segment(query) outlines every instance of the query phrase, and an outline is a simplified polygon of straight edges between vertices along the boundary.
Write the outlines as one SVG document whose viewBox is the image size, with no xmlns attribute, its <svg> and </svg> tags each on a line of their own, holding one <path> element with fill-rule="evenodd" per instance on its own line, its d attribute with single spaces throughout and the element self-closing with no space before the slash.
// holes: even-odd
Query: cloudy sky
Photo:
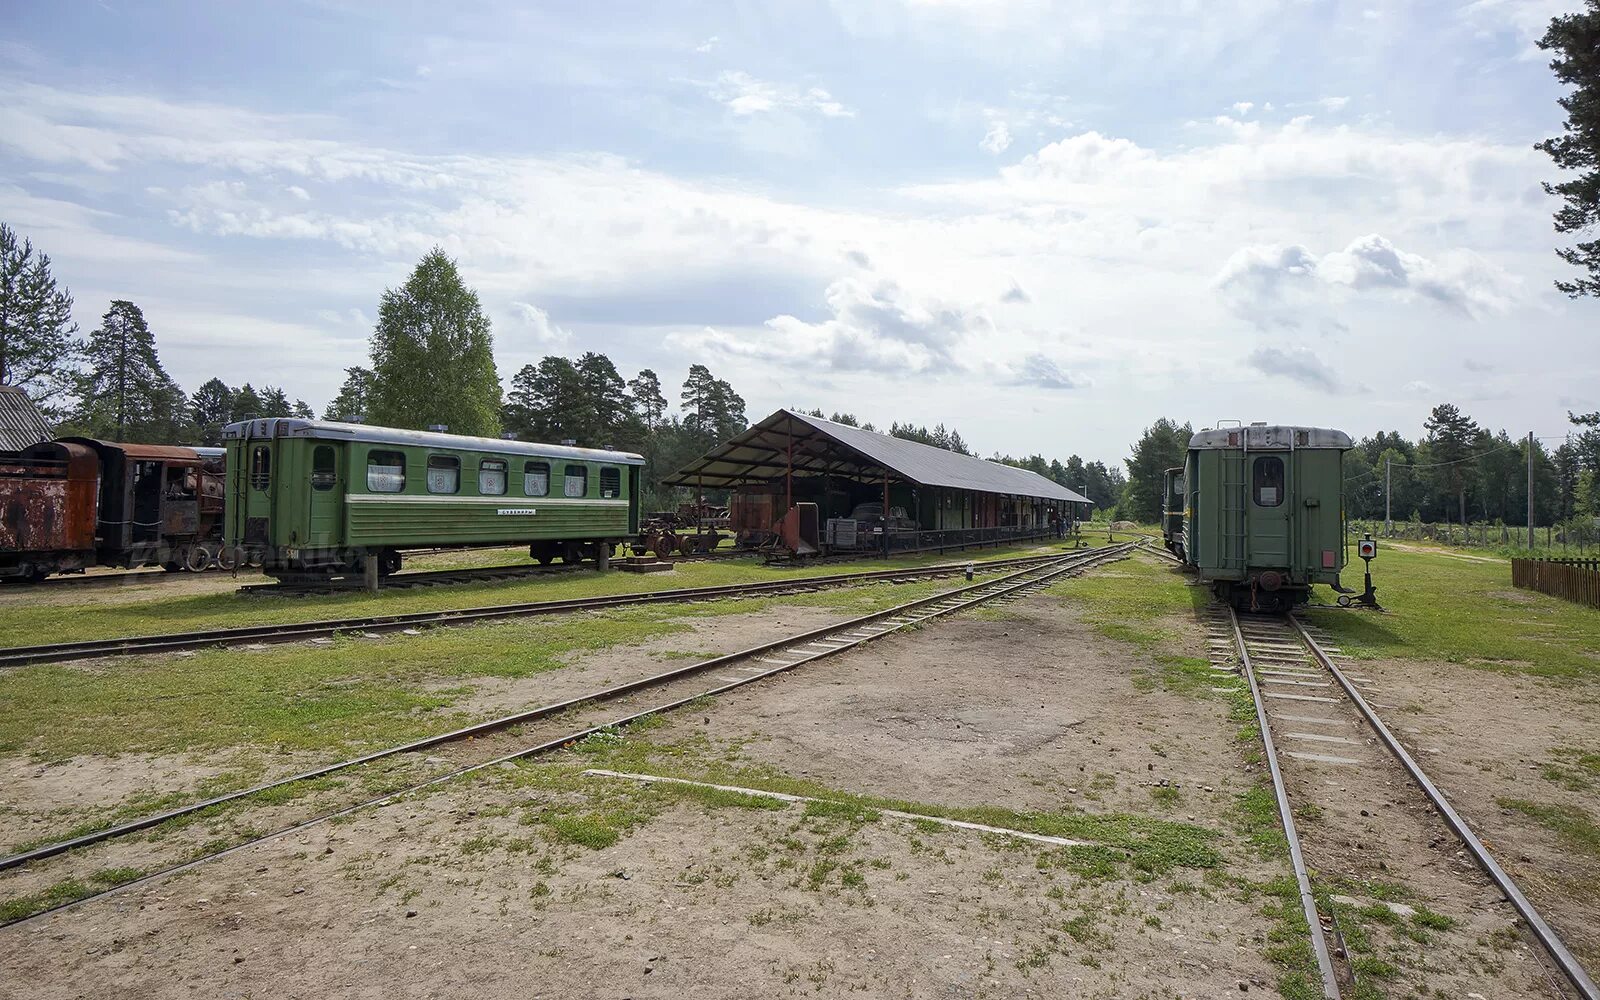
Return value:
<svg viewBox="0 0 1600 1000">
<path fill-rule="evenodd" d="M 143 306 L 170 372 L 190 389 L 206 378 L 279 384 L 321 408 L 348 365 L 362 363 L 378 300 L 435 243 L 455 256 L 493 318 L 502 379 L 544 354 L 603 350 L 628 374 L 650 366 L 675 384 L 693 359 L 735 384 L 755 417 L 785 404 L 851 410 L 869 420 L 953 424 L 979 449 L 1120 460 L 1142 427 L 1163 414 L 1203 425 L 1231 417 L 1419 433 L 1428 406 L 1449 399 L 1494 428 L 1563 434 L 1566 409 L 1600 408 L 1600 301 L 1569 301 L 1551 286 L 1564 273 L 1540 183 L 1556 173 L 1531 143 L 1559 131 L 1558 89 L 1532 40 L 1573 0 L 1479 0 L 1465 4 L 1235 0 L 1054 4 L 1038 0 L 859 0 L 702 4 L 285 2 L 270 4 L 62 0 L 0 9 L 0 215 L 53 257 L 87 331 L 113 297 Z"/>
</svg>

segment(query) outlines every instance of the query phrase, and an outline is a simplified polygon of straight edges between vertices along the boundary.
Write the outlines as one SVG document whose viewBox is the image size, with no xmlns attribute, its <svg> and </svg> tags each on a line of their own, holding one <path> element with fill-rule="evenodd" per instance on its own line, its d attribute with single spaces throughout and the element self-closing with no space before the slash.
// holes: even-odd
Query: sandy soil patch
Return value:
<svg viewBox="0 0 1600 1000">
<path fill-rule="evenodd" d="M 1522 810 L 1502 806 L 1504 800 L 1583 810 L 1592 822 L 1600 823 L 1600 776 L 1576 763 L 1577 753 L 1600 753 L 1600 684 L 1578 681 L 1555 681 L 1444 662 L 1360 661 L 1350 670 L 1375 681 L 1378 711 L 1537 906 L 1591 968 L 1600 965 L 1600 859 L 1592 845 L 1586 851 Z"/>
<path fill-rule="evenodd" d="M 0 965 L 0 982 L 31 983 L 30 996 L 137 995 L 737 997 L 859 994 L 890 997 L 1237 995 L 1241 984 L 1258 993 L 1276 974 L 1262 956 L 1270 925 L 1229 880 L 1277 874 L 1230 834 L 1232 796 L 1254 780 L 1233 756 L 1221 702 L 1178 696 L 1134 681 L 1151 664 L 1088 631 L 1051 597 L 1021 601 L 999 620 L 951 620 L 743 689 L 649 734 L 655 742 L 703 731 L 750 763 L 851 791 L 944 804 L 1151 813 L 1215 830 L 1229 866 L 1216 880 L 1186 869 L 1138 881 L 1126 869 L 1107 878 L 1048 863 L 1040 847 L 885 818 L 872 822 L 808 819 L 800 812 L 677 805 L 599 850 L 549 844 L 529 824 L 546 805 L 540 791 L 490 781 L 391 806 L 226 857 L 192 872 L 15 929 Z M 1151 792 L 1163 780 L 1178 787 L 1177 802 L 1158 806 Z M 738 643 L 722 617 L 704 643 Z"/>
</svg>

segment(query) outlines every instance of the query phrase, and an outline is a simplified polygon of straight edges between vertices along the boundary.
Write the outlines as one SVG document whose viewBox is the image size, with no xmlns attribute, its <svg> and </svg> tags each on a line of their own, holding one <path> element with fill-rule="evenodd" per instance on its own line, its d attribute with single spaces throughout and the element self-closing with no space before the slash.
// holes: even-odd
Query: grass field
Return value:
<svg viewBox="0 0 1600 1000">
<path fill-rule="evenodd" d="M 380 639 L 340 638 L 328 646 L 285 644 L 261 650 L 211 649 L 189 656 L 163 655 L 122 659 L 101 670 L 51 664 L 12 669 L 0 678 L 0 753 L 24 753 L 38 760 L 61 760 L 78 754 L 165 753 L 247 746 L 285 750 L 354 750 L 413 739 L 473 721 L 455 706 L 474 691 L 473 679 L 526 677 L 563 667 L 573 654 L 639 644 L 690 631 L 693 619 L 759 612 L 777 604 L 826 608 L 846 617 L 865 614 L 958 586 L 954 580 L 912 584 L 882 584 L 783 597 L 634 608 L 434 630 L 415 636 L 392 635 Z M 666 658 L 685 661 L 703 657 L 687 649 Z"/>
<path fill-rule="evenodd" d="M 1600 678 L 1600 611 L 1511 586 L 1508 560 L 1411 545 L 1401 548 L 1381 545 L 1373 566 L 1379 600 L 1390 613 L 1385 615 L 1342 611 L 1311 611 L 1314 620 L 1343 642 L 1345 650 L 1356 657 L 1442 660 L 1493 669 L 1561 678 Z M 1346 572 L 1347 585 L 1359 582 L 1359 564 Z M 1318 601 L 1332 596 L 1321 590 Z"/>
<path fill-rule="evenodd" d="M 368 615 L 387 614 L 694 587 L 801 578 L 808 575 L 869 572 L 887 568 L 994 559 L 1062 551 L 1062 542 L 1043 546 L 1026 545 L 897 558 L 888 562 L 872 559 L 808 567 L 768 567 L 753 559 L 683 563 L 672 573 L 642 574 L 583 572 L 528 580 L 391 591 L 374 596 L 363 593 L 285 597 L 225 592 L 181 595 L 163 594 L 159 587 L 145 588 L 130 600 L 107 601 L 97 594 L 64 588 L 26 601 L 12 601 L 0 608 L 0 647 Z M 516 562 L 497 549 L 498 559 L 475 554 L 487 566 Z M 1092 534 L 1086 537 L 1092 545 L 1106 545 L 1105 534 Z"/>
</svg>

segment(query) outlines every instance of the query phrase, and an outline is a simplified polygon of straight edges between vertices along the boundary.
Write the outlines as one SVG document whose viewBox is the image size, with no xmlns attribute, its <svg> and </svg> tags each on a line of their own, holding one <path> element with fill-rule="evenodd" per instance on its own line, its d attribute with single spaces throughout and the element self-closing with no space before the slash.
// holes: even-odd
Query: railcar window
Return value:
<svg viewBox="0 0 1600 1000">
<path fill-rule="evenodd" d="M 271 451 L 269 446 L 261 445 L 253 449 L 250 473 L 250 484 L 253 489 L 264 491 L 269 488 L 271 476 Z"/>
<path fill-rule="evenodd" d="M 429 493 L 442 494 L 453 494 L 458 492 L 460 479 L 459 459 L 454 457 L 433 455 L 428 458 L 427 473 L 427 485 Z"/>
<path fill-rule="evenodd" d="M 1253 466 L 1253 485 L 1255 504 L 1264 507 L 1274 507 L 1282 504 L 1284 492 L 1284 463 L 1279 457 L 1263 456 L 1255 459 Z"/>
<path fill-rule="evenodd" d="M 530 462 L 525 463 L 524 476 L 524 489 L 525 495 L 532 497 L 548 496 L 550 481 L 550 468 L 547 462 Z"/>
<path fill-rule="evenodd" d="M 620 497 L 620 470 L 610 467 L 602 467 L 600 471 L 600 494 L 603 499 L 614 499 Z"/>
<path fill-rule="evenodd" d="M 372 451 L 368 453 L 367 476 L 367 486 L 370 492 L 387 493 L 398 493 L 404 490 L 406 477 L 405 470 L 405 457 L 403 453 L 388 451 Z"/>
<path fill-rule="evenodd" d="M 504 495 L 507 491 L 507 463 L 499 460 L 482 460 L 479 467 L 478 478 L 478 490 L 481 495 L 491 496 Z"/>
<path fill-rule="evenodd" d="M 579 465 L 566 465 L 564 472 L 564 495 L 568 497 L 584 497 L 587 493 L 587 467 Z"/>
<path fill-rule="evenodd" d="M 313 454 L 312 470 L 310 479 L 312 488 L 318 491 L 327 491 L 332 489 L 336 482 L 335 456 L 333 447 L 324 445 L 315 448 Z"/>
</svg>

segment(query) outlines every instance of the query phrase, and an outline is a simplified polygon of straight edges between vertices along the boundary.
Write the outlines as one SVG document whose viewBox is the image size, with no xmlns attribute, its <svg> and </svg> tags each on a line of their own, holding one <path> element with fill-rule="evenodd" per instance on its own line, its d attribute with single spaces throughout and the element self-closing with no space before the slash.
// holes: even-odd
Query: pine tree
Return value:
<svg viewBox="0 0 1600 1000">
<path fill-rule="evenodd" d="M 1546 193 L 1560 196 L 1566 204 L 1554 215 L 1557 232 L 1583 232 L 1600 225 L 1600 0 L 1587 0 L 1587 10 L 1553 18 L 1545 34 L 1537 43 L 1543 50 L 1557 53 L 1550 65 L 1559 80 L 1575 89 L 1557 101 L 1567 113 L 1564 135 L 1538 143 L 1535 147 L 1549 154 L 1559 169 L 1581 171 L 1577 177 L 1559 184 L 1543 184 Z M 1556 250 L 1559 257 L 1586 272 L 1573 282 L 1556 281 L 1556 287 L 1571 296 L 1600 295 L 1600 238 Z"/>
<path fill-rule="evenodd" d="M 261 402 L 264 409 L 263 416 L 274 417 L 285 417 L 291 415 L 292 406 L 283 388 L 266 385 L 260 391 Z"/>
<path fill-rule="evenodd" d="M 100 326 L 90 335 L 85 352 L 87 368 L 78 381 L 79 406 L 72 420 L 91 436 L 126 442 L 174 442 L 187 433 L 187 400 L 160 364 L 152 334 L 139 307 L 126 300 L 115 300 L 102 318 Z"/>
<path fill-rule="evenodd" d="M 694 364 L 690 368 L 680 396 L 684 409 L 684 428 L 705 446 L 703 450 L 734 437 L 746 427 L 745 402 L 725 381 L 715 378 L 704 365 Z"/>
<path fill-rule="evenodd" d="M 652 370 L 644 369 L 627 385 L 632 405 L 648 432 L 653 433 L 663 420 L 667 405 L 658 375 Z"/>
<path fill-rule="evenodd" d="M 269 416 L 261 397 L 249 382 L 234 391 L 232 403 L 231 421 L 236 422 Z"/>
<path fill-rule="evenodd" d="M 1452 404 L 1444 403 L 1434 407 L 1424 425 L 1428 432 L 1428 441 L 1431 446 L 1430 464 L 1434 465 L 1435 480 L 1445 494 L 1457 496 L 1459 503 L 1460 522 L 1464 527 L 1468 523 L 1466 509 L 1466 488 L 1473 471 L 1467 467 L 1479 432 L 1478 425 Z"/>
<path fill-rule="evenodd" d="M 337 394 L 324 411 L 324 419 L 336 421 L 352 421 L 361 422 L 365 420 L 369 404 L 369 397 L 373 373 L 364 367 L 353 366 L 346 369 L 346 377 Z"/>
<path fill-rule="evenodd" d="M 1126 517 L 1145 523 L 1154 523 L 1159 517 L 1162 499 L 1162 478 L 1165 470 L 1183 464 L 1192 434 L 1191 426 L 1187 423 L 1180 425 L 1168 418 L 1161 418 L 1145 430 L 1140 440 L 1134 447 L 1132 456 L 1126 460 L 1128 475 L 1126 486 L 1123 491 L 1121 513 Z"/>
<path fill-rule="evenodd" d="M 215 446 L 222 444 L 222 429 L 231 420 L 234 392 L 218 378 L 213 378 L 202 384 L 189 399 L 190 419 L 200 444 Z"/>
<path fill-rule="evenodd" d="M 583 388 L 579 372 L 567 358 L 547 355 L 536 365 L 526 365 L 513 379 L 505 410 L 506 427 L 523 439 L 551 443 L 577 439 L 582 430 Z"/>
<path fill-rule="evenodd" d="M 402 288 L 385 291 L 380 304 L 378 325 L 371 340 L 373 373 L 368 416 L 371 423 L 417 429 L 441 423 L 457 434 L 497 436 L 500 430 L 501 393 L 492 350 L 492 331 L 476 294 L 463 283 L 455 262 L 437 247 L 424 256 Z"/>
<path fill-rule="evenodd" d="M 72 387 L 83 345 L 75 337 L 79 327 L 72 321 L 73 300 L 69 290 L 58 286 L 51 272 L 50 257 L 35 250 L 29 240 L 18 242 L 17 233 L 6 224 L 0 222 L 0 384 L 21 387 L 46 414 L 57 417 Z"/>
<path fill-rule="evenodd" d="M 579 381 L 581 405 L 580 430 L 576 437 L 585 447 L 618 447 L 620 442 L 630 444 L 635 436 L 627 425 L 631 411 L 624 381 L 609 358 L 596 352 L 585 352 L 573 366 Z"/>
</svg>

